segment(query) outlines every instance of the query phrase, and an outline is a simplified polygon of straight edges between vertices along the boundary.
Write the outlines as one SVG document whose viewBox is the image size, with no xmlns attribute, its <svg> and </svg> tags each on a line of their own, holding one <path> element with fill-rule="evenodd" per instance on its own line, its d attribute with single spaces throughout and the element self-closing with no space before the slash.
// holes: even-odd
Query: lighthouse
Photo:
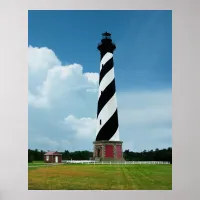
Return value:
<svg viewBox="0 0 200 200">
<path fill-rule="evenodd" d="M 97 139 L 93 142 L 94 146 L 94 151 L 93 156 L 95 160 L 99 160 L 103 161 L 106 160 L 108 161 L 123 160 L 122 142 L 119 137 L 119 130 L 118 113 L 117 102 L 115 81 L 114 64 L 113 54 L 115 49 L 116 49 L 116 45 L 112 41 L 110 33 L 106 32 L 102 34 L 102 38 L 101 42 L 97 47 L 100 52 L 100 62 L 99 85 L 98 97 L 97 114 L 96 138 Z"/>
</svg>

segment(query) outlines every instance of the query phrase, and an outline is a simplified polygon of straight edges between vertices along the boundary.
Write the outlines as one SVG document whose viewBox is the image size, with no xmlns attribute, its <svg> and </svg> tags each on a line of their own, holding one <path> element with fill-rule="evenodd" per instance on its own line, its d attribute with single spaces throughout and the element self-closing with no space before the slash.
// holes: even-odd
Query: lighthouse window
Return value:
<svg viewBox="0 0 200 200">
<path fill-rule="evenodd" d="M 100 126 L 101 124 L 101 119 L 100 121 Z"/>
</svg>

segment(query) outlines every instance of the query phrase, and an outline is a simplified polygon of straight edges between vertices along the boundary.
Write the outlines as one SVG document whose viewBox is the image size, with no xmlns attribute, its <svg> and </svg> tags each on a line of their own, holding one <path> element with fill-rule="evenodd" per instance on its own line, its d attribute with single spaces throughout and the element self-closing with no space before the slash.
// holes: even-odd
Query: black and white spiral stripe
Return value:
<svg viewBox="0 0 200 200">
<path fill-rule="evenodd" d="M 97 116 L 97 130 L 96 141 L 104 140 L 115 141 L 119 141 L 119 137 L 118 118 L 118 113 L 117 106 L 116 93 L 115 80 L 114 71 L 113 54 L 109 52 L 108 52 L 101 56 L 100 68 L 99 87 L 98 103 Z"/>
</svg>

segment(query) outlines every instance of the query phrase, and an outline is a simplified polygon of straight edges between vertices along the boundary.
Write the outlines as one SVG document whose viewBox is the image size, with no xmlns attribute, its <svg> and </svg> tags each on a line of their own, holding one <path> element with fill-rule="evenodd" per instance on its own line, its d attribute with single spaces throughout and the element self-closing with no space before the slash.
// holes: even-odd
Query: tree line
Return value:
<svg viewBox="0 0 200 200">
<path fill-rule="evenodd" d="M 171 163 L 172 163 L 172 148 L 170 147 L 166 149 L 158 149 L 147 151 L 145 150 L 141 152 L 135 152 L 128 150 L 128 149 L 123 152 L 124 159 L 127 161 L 167 161 Z M 88 150 L 82 151 L 77 151 L 71 152 L 67 150 L 60 152 L 62 155 L 62 160 L 88 160 L 93 156 L 93 152 L 87 151 Z M 28 149 L 28 162 L 36 161 L 40 161 L 44 160 L 44 155 L 46 152 L 42 150 L 35 149 L 35 150 Z"/>
<path fill-rule="evenodd" d="M 170 147 L 166 149 L 158 149 L 148 151 L 144 150 L 143 152 L 135 152 L 127 150 L 124 151 L 123 155 L 125 160 L 130 161 L 166 161 L 171 163 L 172 165 L 172 148 Z"/>
</svg>

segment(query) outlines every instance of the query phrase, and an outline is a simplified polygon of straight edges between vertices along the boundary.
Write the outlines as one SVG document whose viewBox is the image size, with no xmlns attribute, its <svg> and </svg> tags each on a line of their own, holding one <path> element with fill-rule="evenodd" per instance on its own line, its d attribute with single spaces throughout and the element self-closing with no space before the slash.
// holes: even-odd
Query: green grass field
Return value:
<svg viewBox="0 0 200 200">
<path fill-rule="evenodd" d="M 45 165 L 44 161 L 33 161 L 32 163 L 28 163 L 28 166 L 34 166 L 41 165 Z"/>
<path fill-rule="evenodd" d="M 172 165 L 149 165 L 145 164 L 141 165 L 116 165 L 109 165 L 77 164 L 65 164 L 53 166 L 42 166 L 37 163 L 33 163 L 34 167 L 29 167 L 28 174 L 28 189 L 31 190 L 172 190 Z"/>
</svg>

